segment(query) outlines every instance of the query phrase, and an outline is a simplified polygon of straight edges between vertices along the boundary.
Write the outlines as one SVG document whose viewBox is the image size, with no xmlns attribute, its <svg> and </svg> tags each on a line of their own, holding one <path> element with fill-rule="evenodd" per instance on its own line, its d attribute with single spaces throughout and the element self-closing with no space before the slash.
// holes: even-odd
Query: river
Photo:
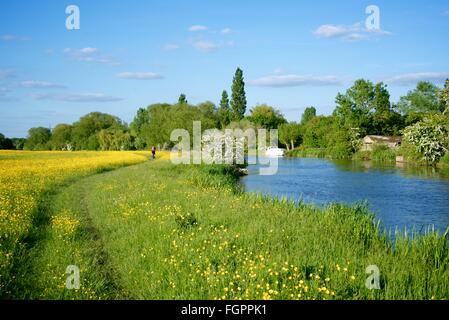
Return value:
<svg viewBox="0 0 449 320">
<path fill-rule="evenodd" d="M 333 202 L 352 204 L 366 200 L 370 209 L 381 222 L 382 226 L 389 230 L 402 229 L 406 228 L 410 230 L 414 229 L 421 232 L 432 226 L 444 232 L 449 224 L 449 170 L 426 167 L 420 167 L 402 166 L 344 160 L 332 160 L 308 158 L 279 158 L 277 174 L 270 176 L 259 175 L 259 165 L 252 165 L 248 167 L 249 175 L 241 179 L 246 191 L 260 193 L 277 197 L 286 197 L 295 201 L 301 200 L 307 203 L 323 206 Z"/>
</svg>

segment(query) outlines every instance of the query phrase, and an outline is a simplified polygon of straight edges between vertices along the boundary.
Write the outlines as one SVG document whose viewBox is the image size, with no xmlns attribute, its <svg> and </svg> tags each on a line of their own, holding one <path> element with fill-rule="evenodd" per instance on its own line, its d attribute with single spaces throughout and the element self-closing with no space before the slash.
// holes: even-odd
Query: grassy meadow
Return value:
<svg viewBox="0 0 449 320">
<path fill-rule="evenodd" d="M 226 166 L 175 166 L 168 161 L 168 154 L 161 154 L 157 160 L 146 161 L 146 154 L 131 152 L 79 152 L 67 153 L 45 152 L 0 152 L 1 250 L 0 296 L 4 298 L 59 299 L 449 299 L 449 250 L 447 236 L 431 232 L 425 235 L 397 233 L 394 244 L 378 227 L 372 215 L 362 206 L 350 207 L 334 204 L 323 209 L 241 192 L 236 171 Z M 371 265 L 377 265 L 381 274 L 381 290 L 367 290 L 365 268 Z M 81 286 L 79 290 L 65 289 L 67 265 L 76 265 L 80 268 Z"/>
</svg>

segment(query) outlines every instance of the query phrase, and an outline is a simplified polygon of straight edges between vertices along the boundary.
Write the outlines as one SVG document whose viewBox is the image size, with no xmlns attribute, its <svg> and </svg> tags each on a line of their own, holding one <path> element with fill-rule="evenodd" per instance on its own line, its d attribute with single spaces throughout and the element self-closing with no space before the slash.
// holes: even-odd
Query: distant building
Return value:
<svg viewBox="0 0 449 320">
<path fill-rule="evenodd" d="M 401 145 L 401 138 L 399 137 L 383 136 L 372 135 L 368 135 L 362 139 L 362 146 L 361 150 L 364 151 L 372 151 L 374 146 L 377 145 L 385 145 L 391 149 L 395 149 Z"/>
</svg>

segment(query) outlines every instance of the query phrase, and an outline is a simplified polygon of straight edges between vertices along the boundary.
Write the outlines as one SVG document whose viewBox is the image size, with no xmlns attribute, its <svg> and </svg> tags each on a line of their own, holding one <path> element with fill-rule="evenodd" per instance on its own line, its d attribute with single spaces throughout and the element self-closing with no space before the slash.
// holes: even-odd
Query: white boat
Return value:
<svg viewBox="0 0 449 320">
<path fill-rule="evenodd" d="M 283 157 L 285 153 L 285 150 L 277 147 L 268 147 L 266 150 L 265 154 L 266 156 L 275 157 Z"/>
</svg>

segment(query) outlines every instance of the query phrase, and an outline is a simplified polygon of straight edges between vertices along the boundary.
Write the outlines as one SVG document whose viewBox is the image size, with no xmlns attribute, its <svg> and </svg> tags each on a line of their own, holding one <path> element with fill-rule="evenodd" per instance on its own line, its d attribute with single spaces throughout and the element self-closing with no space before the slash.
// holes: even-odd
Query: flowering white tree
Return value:
<svg viewBox="0 0 449 320">
<path fill-rule="evenodd" d="M 210 164 L 214 163 L 219 164 L 225 163 L 226 164 L 233 164 L 240 165 L 245 164 L 245 141 L 248 140 L 248 148 L 255 148 L 256 144 L 256 135 L 253 129 L 246 130 L 245 132 L 239 129 L 228 129 L 223 132 L 216 129 L 206 130 L 202 137 L 202 158 L 204 162 Z"/>
<path fill-rule="evenodd" d="M 423 155 L 424 160 L 430 163 L 436 163 L 448 151 L 449 141 L 448 119 L 441 115 L 435 115 L 435 116 L 426 118 L 422 121 L 405 128 L 403 132 L 404 140 L 410 144 L 416 147 L 416 150 Z"/>
</svg>

